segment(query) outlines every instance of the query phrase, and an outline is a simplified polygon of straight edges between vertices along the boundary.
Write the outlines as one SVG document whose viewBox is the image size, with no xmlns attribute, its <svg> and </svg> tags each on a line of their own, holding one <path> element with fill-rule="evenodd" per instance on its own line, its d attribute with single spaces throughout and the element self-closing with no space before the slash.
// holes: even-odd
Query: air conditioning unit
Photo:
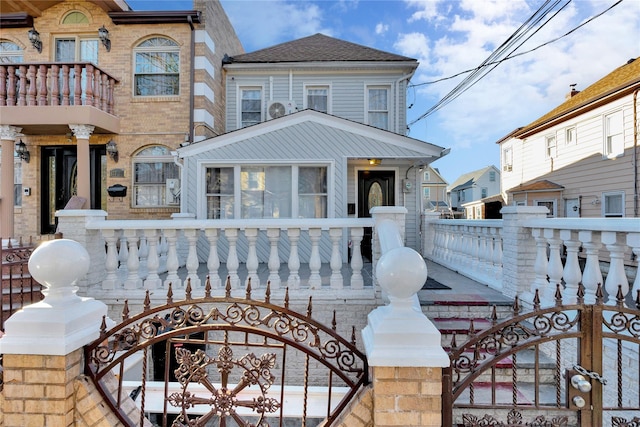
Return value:
<svg viewBox="0 0 640 427">
<path fill-rule="evenodd" d="M 290 101 L 269 101 L 267 108 L 267 113 L 268 119 L 275 119 L 292 113 L 293 112 L 297 111 L 297 107 L 294 101 L 288 100 Z"/>
<path fill-rule="evenodd" d="M 181 193 L 180 184 L 180 179 L 167 179 L 166 184 L 165 203 L 168 205 L 174 205 L 179 204 L 180 200 L 180 191 Z"/>
<path fill-rule="evenodd" d="M 508 164 L 509 165 L 504 165 L 503 167 L 503 171 L 511 172 L 512 170 L 512 165 Z"/>
</svg>

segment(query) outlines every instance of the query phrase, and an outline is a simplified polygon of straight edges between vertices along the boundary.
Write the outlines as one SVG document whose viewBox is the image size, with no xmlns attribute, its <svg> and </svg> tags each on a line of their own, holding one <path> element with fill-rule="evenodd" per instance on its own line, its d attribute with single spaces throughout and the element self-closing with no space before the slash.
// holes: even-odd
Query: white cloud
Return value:
<svg viewBox="0 0 640 427">
<path fill-rule="evenodd" d="M 375 33 L 379 35 L 381 35 L 385 33 L 389 30 L 389 25 L 381 23 L 378 23 L 375 28 Z"/>
<path fill-rule="evenodd" d="M 430 55 L 430 51 L 428 41 L 426 35 L 422 33 L 414 32 L 416 33 L 404 34 L 400 34 L 397 41 L 394 44 L 394 48 L 398 50 L 402 55 L 415 58 L 420 62 L 427 62 Z"/>
</svg>

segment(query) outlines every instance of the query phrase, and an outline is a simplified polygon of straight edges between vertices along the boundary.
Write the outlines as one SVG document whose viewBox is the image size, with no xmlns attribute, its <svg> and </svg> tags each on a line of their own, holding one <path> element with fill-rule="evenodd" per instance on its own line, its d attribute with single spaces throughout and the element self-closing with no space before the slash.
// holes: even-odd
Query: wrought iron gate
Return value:
<svg viewBox="0 0 640 427">
<path fill-rule="evenodd" d="M 355 346 L 355 333 L 351 328 L 351 341 L 338 335 L 335 312 L 331 326 L 325 326 L 312 319 L 312 304 L 310 298 L 304 315 L 289 308 L 288 289 L 284 296 L 284 307 L 272 304 L 269 284 L 263 300 L 252 299 L 250 281 L 247 286 L 245 298 L 232 297 L 228 279 L 224 297 L 213 297 L 208 279 L 202 298 L 192 298 L 190 282 L 187 281 L 185 301 L 172 301 L 172 289 L 169 285 L 166 305 L 150 308 L 148 290 L 142 314 L 129 318 L 126 303 L 122 323 L 109 330 L 103 326 L 99 339 L 85 347 L 85 373 L 93 382 L 120 421 L 126 426 L 146 426 L 152 424 L 164 426 L 283 426 L 285 417 L 299 422 L 303 426 L 320 422 L 329 427 L 362 386 L 368 384 L 368 370 L 366 358 Z M 132 376 L 127 368 L 136 363 L 136 355 L 139 361 L 138 376 Z"/>
<path fill-rule="evenodd" d="M 640 290 L 631 308 L 626 305 L 620 290 L 615 305 L 604 305 L 602 288 L 598 289 L 595 305 L 584 304 L 584 291 L 581 287 L 575 304 L 563 305 L 561 293 L 558 285 L 555 306 L 541 308 L 536 294 L 532 312 L 520 313 L 519 303 L 516 298 L 511 318 L 498 322 L 494 308 L 491 328 L 478 332 L 474 331 L 473 323 L 470 328 L 471 335 L 467 341 L 458 347 L 454 336 L 450 354 L 451 366 L 443 371 L 443 426 L 543 426 L 590 427 L 595 426 L 640 427 Z"/>
</svg>

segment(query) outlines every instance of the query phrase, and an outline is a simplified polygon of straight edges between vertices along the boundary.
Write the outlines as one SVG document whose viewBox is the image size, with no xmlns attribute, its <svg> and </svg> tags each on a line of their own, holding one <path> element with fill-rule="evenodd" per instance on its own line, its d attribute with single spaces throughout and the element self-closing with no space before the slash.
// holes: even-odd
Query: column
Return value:
<svg viewBox="0 0 640 427">
<path fill-rule="evenodd" d="M 5 238 L 9 238 L 14 237 L 14 207 L 15 203 L 14 192 L 14 147 L 15 141 L 18 137 L 22 128 L 11 126 L 2 125 L 0 128 L 1 154 L 0 162 L 1 168 L 1 172 L 0 181 L 1 185 L 0 190 L 0 237 Z"/>
<path fill-rule="evenodd" d="M 77 142 L 77 196 L 85 199 L 84 209 L 90 207 L 91 193 L 89 141 L 90 136 L 94 130 L 94 126 L 78 124 L 70 124 L 69 126 L 76 138 Z"/>
</svg>

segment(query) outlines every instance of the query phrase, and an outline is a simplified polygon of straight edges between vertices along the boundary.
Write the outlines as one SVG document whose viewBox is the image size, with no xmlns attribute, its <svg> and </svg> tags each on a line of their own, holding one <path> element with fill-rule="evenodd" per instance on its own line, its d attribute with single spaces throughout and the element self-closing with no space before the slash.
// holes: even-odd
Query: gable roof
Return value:
<svg viewBox="0 0 640 427">
<path fill-rule="evenodd" d="M 486 173 L 490 170 L 496 170 L 496 168 L 492 165 L 481 169 L 474 171 L 466 173 L 457 178 L 451 185 L 447 187 L 447 192 L 456 191 L 462 189 L 471 187 L 475 181 L 476 181 Z"/>
<path fill-rule="evenodd" d="M 374 62 L 401 62 L 412 61 L 418 63 L 415 59 L 379 50 L 320 34 L 310 36 L 280 44 L 253 52 L 242 54 L 228 58 L 229 63 L 272 63 L 305 62 L 329 62 L 342 61 L 351 62 L 355 61 Z"/>
<path fill-rule="evenodd" d="M 513 137 L 523 138 L 552 126 L 558 122 L 563 121 L 610 102 L 616 99 L 631 93 L 640 86 L 640 60 L 634 58 L 580 92 L 573 96 L 557 107 L 533 122 L 513 133 Z"/>
<path fill-rule="evenodd" d="M 507 190 L 507 192 L 512 193 L 528 192 L 543 191 L 555 191 L 562 190 L 566 187 L 548 180 L 540 180 L 538 181 L 521 184 L 517 186 Z"/>
<path fill-rule="evenodd" d="M 295 113 L 223 134 L 182 147 L 177 150 L 181 158 L 201 155 L 215 150 L 217 153 L 228 152 L 233 144 L 246 144 L 252 147 L 252 155 L 262 155 L 258 149 L 277 140 L 278 150 L 288 150 L 285 154 L 289 157 L 303 158 L 309 154 L 309 147 L 323 146 L 327 149 L 332 143 L 337 144 L 334 148 L 334 154 L 343 149 L 349 151 L 348 158 L 380 158 L 425 160 L 424 164 L 448 154 L 449 150 L 439 146 L 409 137 L 310 109 L 306 109 Z M 290 144 L 292 148 L 286 148 L 286 144 Z M 346 147 L 353 146 L 352 150 Z"/>
</svg>

